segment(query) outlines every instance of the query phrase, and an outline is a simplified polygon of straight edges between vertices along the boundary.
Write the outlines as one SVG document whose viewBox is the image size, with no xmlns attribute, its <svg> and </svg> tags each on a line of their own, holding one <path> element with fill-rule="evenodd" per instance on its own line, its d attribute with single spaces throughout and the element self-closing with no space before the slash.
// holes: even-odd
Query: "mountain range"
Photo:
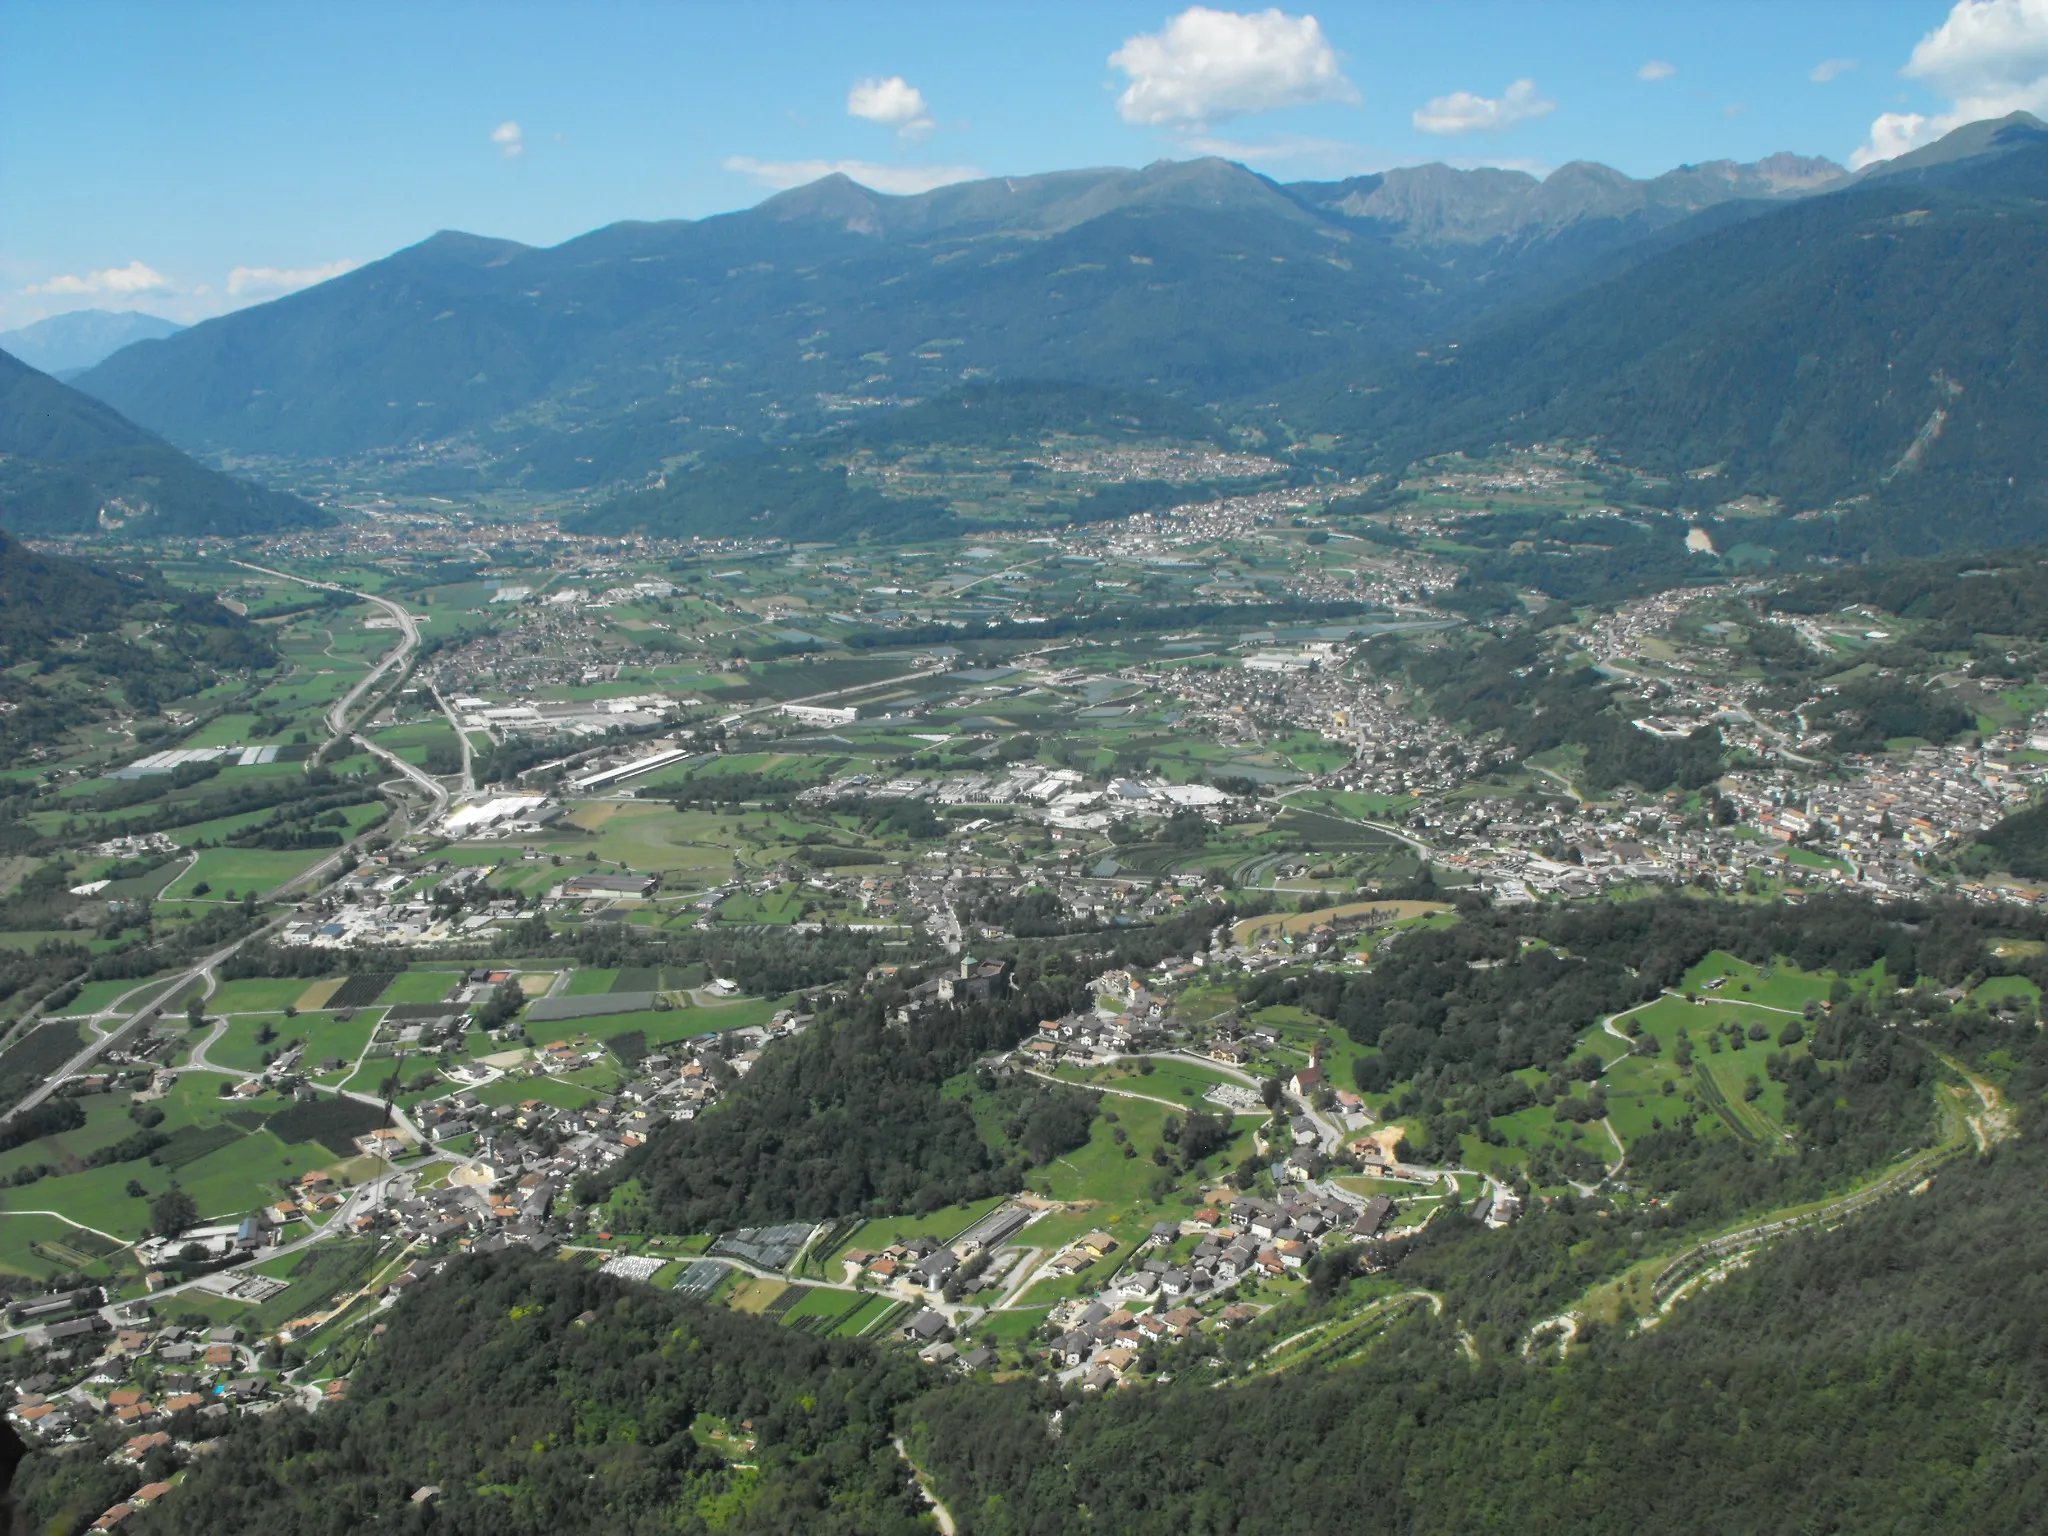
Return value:
<svg viewBox="0 0 2048 1536">
<path fill-rule="evenodd" d="M 728 444 L 732 429 L 767 438 L 824 424 L 866 402 L 921 398 L 977 377 L 1022 375 L 1161 389 L 1200 401 L 1251 398 L 1307 371 L 1393 353 L 1555 279 L 1559 268 L 1625 247 L 1705 207 L 1827 183 L 1838 167 L 1702 167 L 1639 184 L 1602 167 L 1570 166 L 1541 182 L 1520 173 L 1427 167 L 1345 182 L 1279 185 L 1227 161 L 1210 159 L 974 182 L 893 198 L 834 175 L 741 212 L 698 221 L 616 224 L 547 250 L 448 232 L 316 288 L 117 353 L 81 385 L 191 449 L 326 457 L 468 436 L 529 479 L 536 459 L 566 458 L 548 479 L 629 482 L 674 455 Z"/>
<path fill-rule="evenodd" d="M 325 523 L 328 515 L 299 498 L 209 469 L 98 401 L 0 351 L 0 525 L 15 534 L 72 535 L 100 533 L 238 535 Z"/>
<path fill-rule="evenodd" d="M 1836 191 L 1721 226 L 1696 218 L 1684 238 L 1607 280 L 1522 309 L 1387 368 L 1331 371 L 1290 391 L 1289 421 L 1337 439 L 1339 461 L 1391 470 L 1442 450 L 1555 438 L 1599 440 L 1613 457 L 1672 480 L 1675 501 L 1707 508 L 1746 495 L 1773 499 L 1807 526 L 1772 538 L 1820 552 L 1898 554 L 2026 542 L 2048 521 L 2048 444 L 2039 405 L 2048 367 L 2048 129 L 2026 117 L 1960 131 L 1964 140 Z"/>
<path fill-rule="evenodd" d="M 634 493 L 682 464 L 788 444 L 986 379 L 1052 379 L 1171 396 L 1234 425 L 1264 425 L 1270 447 L 1316 434 L 1337 467 L 1386 469 L 1450 448 L 1558 435 L 1589 437 L 1663 475 L 1710 471 L 1696 495 L 1779 497 L 1789 514 L 1916 495 L 1997 503 L 1919 536 L 1949 542 L 1996 537 L 2040 496 L 2044 453 L 2027 426 L 2041 382 L 2041 183 L 2048 129 L 2021 113 L 1860 173 L 1793 155 L 1688 166 L 1642 182 L 1600 165 L 1572 164 L 1549 175 L 1427 166 L 1334 182 L 1278 183 L 1216 158 L 963 183 L 909 198 L 878 194 L 837 175 L 704 221 L 614 224 L 549 249 L 447 232 L 312 289 L 123 349 L 80 377 L 79 386 L 191 451 L 302 460 L 402 453 L 460 484 Z M 1828 524 L 1884 543 L 1883 510 Z"/>
<path fill-rule="evenodd" d="M 181 324 L 139 312 L 88 309 L 52 316 L 17 329 L 0 332 L 0 350 L 7 351 L 30 366 L 60 378 L 77 374 L 134 341 L 165 338 L 185 328 Z"/>
</svg>

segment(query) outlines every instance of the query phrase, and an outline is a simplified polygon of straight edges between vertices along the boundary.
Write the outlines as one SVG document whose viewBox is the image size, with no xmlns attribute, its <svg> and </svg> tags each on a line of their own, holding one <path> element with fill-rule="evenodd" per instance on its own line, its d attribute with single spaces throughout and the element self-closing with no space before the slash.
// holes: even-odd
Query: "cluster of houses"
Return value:
<svg viewBox="0 0 2048 1536">
<path fill-rule="evenodd" d="M 1283 1278 L 1302 1267 L 1330 1241 L 1367 1242 L 1386 1236 L 1395 1213 L 1394 1201 L 1382 1194 L 1361 1202 L 1326 1191 L 1310 1190 L 1274 1200 L 1245 1197 L 1232 1202 L 1227 1213 L 1205 1207 L 1186 1223 L 1160 1222 L 1134 1257 L 1091 1297 L 1056 1307 L 1049 1322 L 1048 1360 L 1054 1368 L 1077 1377 L 1085 1388 L 1099 1388 L 1127 1380 L 1145 1345 L 1186 1336 L 1207 1318 L 1214 1328 L 1230 1328 L 1257 1314 L 1241 1302 L 1204 1312 L 1246 1277 Z M 1116 1253 L 1119 1244 L 1108 1233 L 1086 1233 L 1053 1263 L 1072 1272 Z M 1191 1252 L 1177 1259 L 1165 1256 L 1182 1236 L 1200 1234 Z"/>
<path fill-rule="evenodd" d="M 51 1353 L 36 1372 L 16 1379 L 6 1417 L 23 1437 L 49 1445 L 73 1446 L 92 1441 L 112 1447 L 106 1460 L 117 1465 L 167 1467 L 182 1459 L 194 1440 L 209 1439 L 236 1412 L 265 1412 L 276 1406 L 275 1384 L 254 1372 L 254 1362 L 237 1328 L 218 1327 L 202 1331 L 169 1325 L 158 1327 L 144 1318 L 119 1328 L 94 1315 L 83 1346 Z M 95 1528 L 110 1529 L 165 1490 L 166 1483 L 147 1486 L 100 1518 Z"/>
<path fill-rule="evenodd" d="M 940 1291 L 960 1266 L 960 1256 L 950 1247 L 942 1245 L 932 1238 L 912 1238 L 876 1251 L 849 1249 L 840 1256 L 850 1275 L 864 1274 L 886 1285 L 904 1282 Z"/>
<path fill-rule="evenodd" d="M 442 1188 L 420 1191 L 391 1209 L 357 1218 L 356 1225 L 366 1231 L 394 1225 L 408 1240 L 451 1241 L 464 1247 L 546 1244 L 552 1201 L 581 1175 L 603 1169 L 639 1146 L 663 1124 L 692 1117 L 717 1098 L 723 1077 L 744 1074 L 766 1041 L 798 1032 L 808 1020 L 786 1013 L 768 1026 L 728 1031 L 688 1042 L 693 1055 L 662 1051 L 641 1059 L 631 1080 L 582 1108 L 568 1109 L 537 1098 L 492 1106 L 476 1088 L 464 1088 L 416 1107 L 409 1113 L 424 1135 L 445 1149 L 456 1143 L 467 1154 Z M 543 1075 L 583 1064 L 584 1052 L 564 1041 L 543 1048 L 531 1069 Z"/>
</svg>

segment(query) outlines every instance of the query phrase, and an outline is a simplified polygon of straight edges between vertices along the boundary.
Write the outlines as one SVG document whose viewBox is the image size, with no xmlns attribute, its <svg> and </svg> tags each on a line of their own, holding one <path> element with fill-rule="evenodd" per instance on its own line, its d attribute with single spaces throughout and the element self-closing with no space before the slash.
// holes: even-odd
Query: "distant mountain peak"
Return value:
<svg viewBox="0 0 2048 1536">
<path fill-rule="evenodd" d="M 814 181 L 777 194 L 751 209 L 752 215 L 780 222 L 816 222 L 840 224 L 850 233 L 876 236 L 885 232 L 881 201 L 889 195 L 873 192 L 839 171 Z"/>
<path fill-rule="evenodd" d="M 1781 151 L 1759 160 L 1753 168 L 1757 175 L 1776 188 L 1787 190 L 1815 190 L 1838 181 L 1849 175 L 1846 168 L 1824 157 L 1806 156 Z"/>
<path fill-rule="evenodd" d="M 415 253 L 472 267 L 486 268 L 504 264 L 533 248 L 514 240 L 480 235 L 458 230 L 444 228 L 409 249 Z"/>
<path fill-rule="evenodd" d="M 1523 171 L 1492 167 L 1460 169 L 1437 162 L 1334 183 L 1298 183 L 1286 189 L 1290 196 L 1331 216 L 1377 223 L 1403 241 L 1420 244 L 1478 244 L 1547 238 L 1592 220 L 1647 220 L 1652 227 L 1669 224 L 1713 205 L 1737 199 L 1800 196 L 1843 182 L 1847 171 L 1826 159 L 1779 153 L 1753 165 L 1725 160 L 1683 166 L 1641 182 L 1606 164 L 1583 160 L 1566 163 L 1540 179 Z"/>
<path fill-rule="evenodd" d="M 136 311 L 85 309 L 52 316 L 15 330 L 0 333 L 0 348 L 32 367 L 54 376 L 74 373 L 90 367 L 133 342 L 165 338 L 185 328 L 176 322 Z"/>
<path fill-rule="evenodd" d="M 1058 232 L 1122 210 L 1173 208 L 1261 212 L 1295 222 L 1304 216 L 1298 204 L 1267 178 L 1231 160 L 1210 156 L 1187 160 L 1159 159 L 1139 169 L 1107 168 L 1000 177 L 951 184 L 922 194 L 879 194 L 839 172 L 775 195 L 733 218 L 836 225 L 850 233 L 878 237 L 925 238 L 1007 232 L 1036 235 Z"/>
</svg>

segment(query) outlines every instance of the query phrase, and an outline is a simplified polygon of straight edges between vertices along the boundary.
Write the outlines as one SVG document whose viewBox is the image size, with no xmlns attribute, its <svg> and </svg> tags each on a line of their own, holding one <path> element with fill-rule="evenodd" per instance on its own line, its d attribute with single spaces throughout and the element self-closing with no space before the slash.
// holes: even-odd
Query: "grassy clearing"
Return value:
<svg viewBox="0 0 2048 1536">
<path fill-rule="evenodd" d="M 604 1094 L 600 1089 L 564 1076 L 504 1077 L 478 1090 L 479 1101 L 492 1107 L 521 1104 L 533 1100 L 568 1110 L 580 1109 Z"/>
<path fill-rule="evenodd" d="M 791 1005 L 791 999 L 741 998 L 726 1000 L 702 997 L 694 999 L 698 1007 L 692 1013 L 692 1035 L 766 1025 L 776 1012 Z"/>
<path fill-rule="evenodd" d="M 360 1015 L 344 1024 L 328 1013 L 295 1015 L 257 1013 L 232 1017 L 224 1034 L 208 1048 L 207 1059 L 211 1064 L 251 1074 L 263 1070 L 265 1052 L 277 1055 L 295 1041 L 305 1047 L 304 1063 L 310 1071 L 326 1058 L 341 1057 L 352 1066 L 376 1027 L 370 1019 Z"/>
<path fill-rule="evenodd" d="M 65 1280 L 77 1275 L 105 1275 L 114 1245 L 97 1235 L 55 1215 L 16 1213 L 0 1216 L 0 1272 L 40 1280 L 47 1278 Z"/>
<path fill-rule="evenodd" d="M 2025 999 L 2037 1009 L 2041 999 L 2041 990 L 2038 985 L 2027 978 L 2019 976 L 2002 976 L 1988 979 L 1975 988 L 1971 996 L 1981 1004 L 1990 1004 L 2016 997 Z"/>
<path fill-rule="evenodd" d="M 832 1336 L 845 1338 L 862 1336 L 875 1329 L 876 1325 L 901 1305 L 885 1297 L 876 1296 L 867 1298 L 856 1308 L 843 1315 L 831 1332 Z"/>
<path fill-rule="evenodd" d="M 7 1211 L 60 1210 L 77 1222 L 131 1240 L 144 1234 L 148 1201 L 175 1181 L 192 1194 L 205 1217 L 238 1215 L 277 1198 L 277 1181 L 326 1163 L 328 1156 L 316 1148 L 288 1147 L 267 1131 L 252 1132 L 228 1117 L 270 1114 L 284 1107 L 281 1099 L 223 1100 L 213 1092 L 215 1077 L 199 1075 L 181 1081 L 158 1105 L 166 1112 L 161 1130 L 196 1147 L 211 1141 L 219 1148 L 175 1169 L 142 1160 L 86 1169 L 82 1156 L 135 1130 L 122 1095 L 89 1102 L 87 1126 L 63 1137 L 43 1139 L 8 1155 L 12 1166 L 45 1161 L 64 1170 L 32 1184 L 0 1188 L 0 1208 Z M 139 1196 L 127 1193 L 131 1179 L 144 1191 Z"/>
<path fill-rule="evenodd" d="M 1203 1099 L 1210 1088 L 1222 1084 L 1243 1086 L 1238 1079 L 1193 1063 L 1174 1060 L 1148 1061 L 1151 1072 L 1142 1071 L 1135 1063 L 1118 1063 L 1104 1067 L 1061 1066 L 1055 1075 L 1076 1085 L 1112 1087 L 1184 1107 L 1187 1111 L 1222 1112 L 1222 1107 Z M 1252 1113 L 1263 1119 L 1264 1109 Z"/>
<path fill-rule="evenodd" d="M 139 1003 L 145 999 L 144 989 L 162 985 L 161 981 L 155 982 L 128 980 L 88 982 L 81 987 L 78 996 L 55 1015 L 65 1017 L 83 1017 L 99 1013 L 113 1007 L 117 1001 L 134 993 L 133 1003 Z"/>
<path fill-rule="evenodd" d="M 1744 1003 L 1796 1013 L 1810 1000 L 1824 1000 L 1835 977 L 1830 974 L 1807 973 L 1785 964 L 1763 969 L 1716 950 L 1687 972 L 1680 990 L 1727 1003 Z M 1721 985 L 1709 992 L 1709 983 L 1720 981 Z"/>
<path fill-rule="evenodd" d="M 226 982 L 219 987 L 206 1004 L 208 1012 L 218 1014 L 263 1013 L 281 1012 L 287 1006 L 297 1007 L 308 989 L 304 981 L 296 978 L 279 979 L 253 978 Z"/>
<path fill-rule="evenodd" d="M 387 1005 L 439 1003 L 445 1001 L 464 973 L 458 970 L 438 970 L 418 969 L 402 973 L 393 980 L 381 996 L 381 1001 Z"/>
<path fill-rule="evenodd" d="M 164 890 L 165 900 L 189 899 L 195 896 L 195 887 L 202 883 L 210 886 L 209 898 L 224 901 L 227 892 L 262 894 L 293 879 L 330 854 L 332 850 L 273 851 L 248 849 L 214 848 L 200 851 L 193 865 Z"/>
<path fill-rule="evenodd" d="M 757 1314 L 764 1312 L 790 1288 L 783 1282 L 756 1278 L 739 1285 L 731 1294 L 729 1303 L 735 1310 Z"/>
</svg>

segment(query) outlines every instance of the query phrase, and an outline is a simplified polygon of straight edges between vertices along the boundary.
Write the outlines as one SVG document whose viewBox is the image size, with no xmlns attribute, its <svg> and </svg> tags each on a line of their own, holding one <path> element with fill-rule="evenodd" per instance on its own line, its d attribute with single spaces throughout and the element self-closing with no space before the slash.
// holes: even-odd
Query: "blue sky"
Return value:
<svg viewBox="0 0 2048 1536">
<path fill-rule="evenodd" d="M 451 227 L 548 244 L 613 220 L 698 217 L 743 206 L 837 165 L 883 190 L 914 190 L 944 179 L 1226 153 L 1280 179 L 1325 178 L 1434 160 L 1550 169 L 1573 159 L 1598 159 L 1641 177 L 1684 163 L 1792 150 L 1841 160 L 1909 147 L 1957 119 L 2016 106 L 2048 109 L 2048 0 L 1680 0 L 1335 4 L 1239 12 L 1125 4 L 578 3 L 112 3 L 108 0 L 15 0 L 0 9 L 0 327 L 82 307 L 139 308 L 188 320 L 264 299 Z"/>
</svg>

